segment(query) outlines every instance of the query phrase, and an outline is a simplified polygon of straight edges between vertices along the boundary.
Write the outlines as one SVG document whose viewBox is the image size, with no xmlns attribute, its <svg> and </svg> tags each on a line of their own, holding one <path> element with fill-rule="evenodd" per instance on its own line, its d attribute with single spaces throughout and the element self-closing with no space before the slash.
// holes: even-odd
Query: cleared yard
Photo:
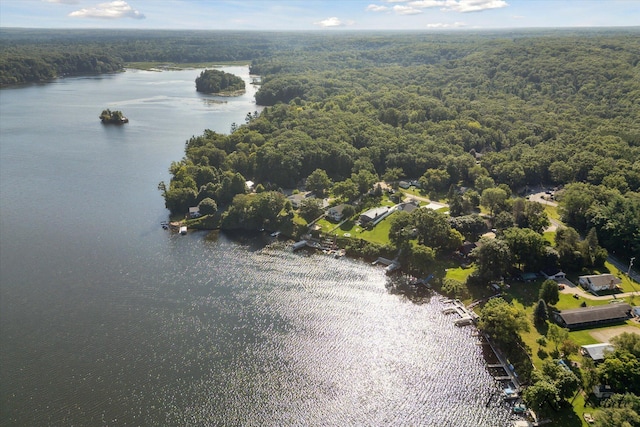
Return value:
<svg viewBox="0 0 640 427">
<path fill-rule="evenodd" d="M 640 328 L 633 326 L 626 325 L 628 326 L 623 326 L 603 329 L 595 330 L 589 332 L 592 337 L 600 342 L 609 342 L 611 338 L 612 338 L 625 332 L 630 333 L 636 334 L 640 335 Z"/>
</svg>

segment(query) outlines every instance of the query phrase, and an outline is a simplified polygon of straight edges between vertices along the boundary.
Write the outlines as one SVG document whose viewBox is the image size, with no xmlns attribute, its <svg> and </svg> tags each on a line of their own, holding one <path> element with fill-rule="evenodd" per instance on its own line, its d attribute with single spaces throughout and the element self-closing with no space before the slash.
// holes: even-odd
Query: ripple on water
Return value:
<svg viewBox="0 0 640 427">
<path fill-rule="evenodd" d="M 387 278 L 381 271 L 366 264 L 316 255 L 299 255 L 277 249 L 266 248 L 257 252 L 230 251 L 207 267 L 213 278 L 204 287 L 191 302 L 193 310 L 168 319 L 165 327 L 174 329 L 177 336 L 194 335 L 203 340 L 197 344 L 191 340 L 182 347 L 181 363 L 193 363 L 201 368 L 193 375 L 175 365 L 179 377 L 164 390 L 172 404 L 165 408 L 166 422 L 256 425 L 400 425 L 453 426 L 464 425 L 493 426 L 506 425 L 510 415 L 504 407 L 485 407 L 486 401 L 497 389 L 485 366 L 480 347 L 475 345 L 469 328 L 453 327 L 452 318 L 442 314 L 442 305 L 436 298 L 419 305 L 387 291 Z"/>
</svg>

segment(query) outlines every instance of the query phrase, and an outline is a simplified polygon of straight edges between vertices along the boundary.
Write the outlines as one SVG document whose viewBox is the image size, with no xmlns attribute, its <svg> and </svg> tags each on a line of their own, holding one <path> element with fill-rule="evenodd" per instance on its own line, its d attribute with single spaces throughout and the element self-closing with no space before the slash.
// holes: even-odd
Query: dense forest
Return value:
<svg viewBox="0 0 640 427">
<path fill-rule="evenodd" d="M 252 117 L 231 135 L 218 135 L 208 132 L 187 142 L 186 158 L 172 166 L 173 180 L 166 194 L 168 207 L 176 213 L 208 196 L 226 203 L 234 196 L 226 193 L 228 175 L 237 174 L 273 189 L 299 186 L 317 169 L 324 170 L 340 191 L 367 174 L 384 179 L 422 179 L 426 192 L 446 192 L 451 186 L 469 188 L 479 194 L 488 188 L 503 186 L 514 196 L 533 186 L 566 187 L 559 195 L 564 222 L 584 234 L 594 227 L 602 244 L 613 252 L 630 255 L 640 251 L 640 68 L 640 38 L 637 32 L 578 34 L 508 35 L 404 35 L 328 37 L 322 50 L 312 36 L 307 50 L 278 52 L 252 61 L 252 71 L 261 74 L 263 83 L 256 97 L 259 104 L 270 106 L 258 117 Z"/>
</svg>

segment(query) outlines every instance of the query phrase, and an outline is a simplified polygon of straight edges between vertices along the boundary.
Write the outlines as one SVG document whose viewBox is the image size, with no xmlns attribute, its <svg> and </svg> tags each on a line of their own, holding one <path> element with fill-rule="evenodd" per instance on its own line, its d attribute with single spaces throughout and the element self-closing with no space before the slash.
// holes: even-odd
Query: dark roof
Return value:
<svg viewBox="0 0 640 427">
<path fill-rule="evenodd" d="M 631 310 L 631 305 L 624 303 L 614 303 L 612 304 L 566 310 L 563 310 L 558 314 L 567 326 L 572 326 L 598 322 L 604 322 L 626 318 Z"/>
<path fill-rule="evenodd" d="M 408 202 L 406 203 L 401 203 L 399 206 L 400 209 L 405 212 L 410 213 L 419 207 L 418 206 L 416 203 Z"/>
</svg>

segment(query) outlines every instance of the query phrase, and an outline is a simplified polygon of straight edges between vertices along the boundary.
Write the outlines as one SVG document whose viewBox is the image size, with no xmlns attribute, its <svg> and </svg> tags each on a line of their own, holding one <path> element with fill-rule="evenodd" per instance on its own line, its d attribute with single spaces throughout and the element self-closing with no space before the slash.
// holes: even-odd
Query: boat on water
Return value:
<svg viewBox="0 0 640 427">
<path fill-rule="evenodd" d="M 278 237 L 281 233 L 280 231 L 276 231 L 272 233 L 269 235 L 272 237 Z"/>
</svg>

